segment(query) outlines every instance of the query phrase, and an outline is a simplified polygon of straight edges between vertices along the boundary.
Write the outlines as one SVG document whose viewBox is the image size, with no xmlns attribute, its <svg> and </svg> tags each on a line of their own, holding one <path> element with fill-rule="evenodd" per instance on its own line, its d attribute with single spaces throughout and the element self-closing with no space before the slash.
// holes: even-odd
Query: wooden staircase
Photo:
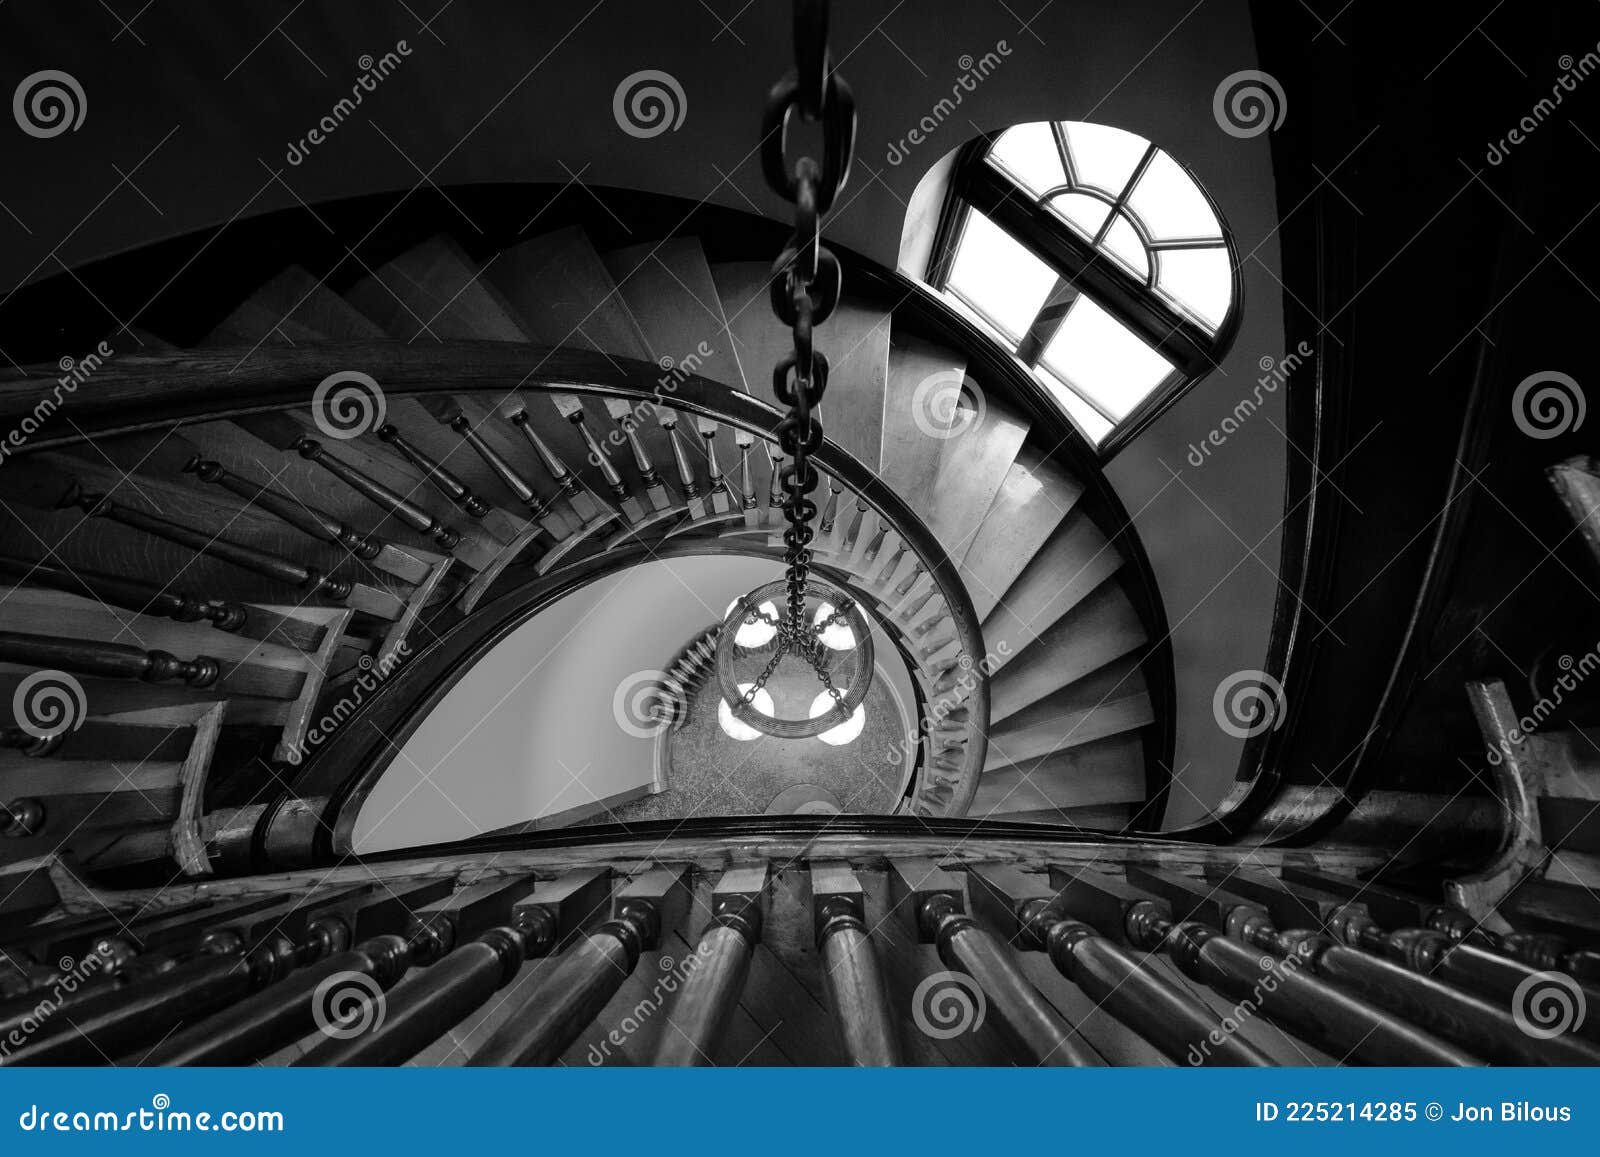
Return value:
<svg viewBox="0 0 1600 1157">
<path fill-rule="evenodd" d="M 156 424 L 107 436 L 59 439 L 0 466 L 8 590 L 0 600 L 0 690 L 13 690 L 36 671 L 61 669 L 81 685 L 100 754 L 137 763 L 151 718 L 197 731 L 196 711 L 235 762 L 197 774 L 204 817 L 222 780 L 233 806 L 262 805 L 326 736 L 317 719 L 355 681 L 392 670 L 498 593 L 633 543 L 775 551 L 782 544 L 774 491 L 776 445 L 746 429 L 675 402 L 685 380 L 704 377 L 774 406 L 770 371 L 789 338 L 769 310 L 764 263 L 710 264 L 692 237 L 598 253 L 580 229 L 537 236 L 477 261 L 446 235 L 415 245 L 339 292 L 292 266 L 257 289 L 190 352 L 161 346 L 127 358 L 178 373 L 200 355 L 231 366 L 313 356 L 324 377 L 310 405 Z M 915 335 L 897 336 L 890 312 L 847 297 L 818 338 L 834 369 L 821 417 L 829 437 L 908 504 L 949 558 L 982 629 L 982 651 L 963 645 L 933 567 L 867 500 L 828 475 L 818 496 L 817 559 L 865 597 L 904 641 L 930 715 L 928 789 L 909 810 L 1117 826 L 1147 800 L 1145 735 L 1155 717 L 1140 666 L 1148 639 L 1118 579 L 1121 556 L 1080 505 L 1085 486 L 1058 465 L 1018 413 L 967 376 L 960 354 Z M 537 349 L 522 389 L 475 390 L 470 372 L 426 395 L 385 394 L 363 368 L 384 343 L 424 350 L 437 342 L 510 343 Z M 80 847 L 79 823 L 37 771 L 71 762 L 84 739 L 77 731 L 45 755 L 12 745 L 0 792 L 24 838 L 0 843 L 3 858 Z M 550 373 L 562 349 L 657 367 L 651 399 L 620 397 Z M 987 684 L 989 727 L 969 709 L 975 683 Z M 986 744 L 979 784 L 963 782 L 963 761 Z M 189 815 L 186 830 L 205 842 L 207 821 Z M 198 873 L 205 863 L 188 845 L 179 861 Z M 120 863 L 114 840 L 90 862 Z M 170 807 L 140 824 L 179 822 Z"/>
</svg>

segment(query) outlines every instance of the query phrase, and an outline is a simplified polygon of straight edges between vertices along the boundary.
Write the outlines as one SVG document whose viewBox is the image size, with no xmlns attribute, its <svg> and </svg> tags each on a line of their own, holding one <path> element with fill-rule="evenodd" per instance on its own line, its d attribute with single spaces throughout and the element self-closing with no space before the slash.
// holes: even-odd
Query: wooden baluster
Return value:
<svg viewBox="0 0 1600 1157">
<path fill-rule="evenodd" d="M 1046 950 L 1057 969 L 1089 997 L 1177 1063 L 1229 1066 L 1270 1066 L 1274 1062 L 1237 1034 L 1223 1033 L 1218 1016 L 1201 1001 L 1142 966 L 1133 955 L 1069 914 L 1045 876 L 1025 874 L 1013 868 L 988 867 L 968 871 L 969 893 L 977 912 L 1016 947 L 1026 950 Z M 1202 1052 L 1200 1046 L 1209 1041 L 1221 1041 Z"/>
<path fill-rule="evenodd" d="M 768 872 L 764 866 L 734 869 L 724 873 L 713 889 L 711 920 L 694 949 L 698 964 L 687 978 L 670 1015 L 675 1031 L 661 1035 L 654 1062 L 658 1066 L 680 1067 L 710 1065 L 743 994 L 753 953 L 760 942 Z"/>
<path fill-rule="evenodd" d="M 1052 868 L 1052 884 L 1060 890 L 1068 910 L 1104 934 L 1123 935 L 1133 947 L 1148 951 L 1162 947 L 1185 975 L 1236 1000 L 1251 999 L 1267 1019 L 1338 1055 L 1371 1064 L 1476 1065 L 1477 1059 L 1429 1033 L 1313 977 L 1298 958 L 1263 964 L 1261 950 L 1226 936 L 1216 928 L 1198 920 L 1178 920 L 1171 902 L 1130 880 L 1125 882 L 1088 869 L 1074 872 Z M 1213 915 L 1218 911 L 1197 906 L 1195 911 Z M 1118 912 L 1108 923 L 1107 909 Z"/>
<path fill-rule="evenodd" d="M 606 410 L 617 424 L 619 430 L 629 446 L 636 466 L 640 473 L 643 487 L 653 509 L 658 511 L 668 509 L 673 503 L 638 432 L 640 413 L 635 404 L 623 399 L 607 398 L 604 402 Z"/>
<path fill-rule="evenodd" d="M 326 1040 L 294 1063 L 300 1066 L 364 1066 L 400 1064 L 412 1057 L 481 1006 L 516 977 L 525 961 L 553 953 L 595 922 L 607 909 L 610 886 L 604 869 L 589 869 L 566 874 L 556 881 L 541 883 L 511 906 L 505 924 L 484 931 L 388 995 L 381 1024 L 360 1035 Z M 460 942 L 473 933 L 458 920 L 454 938 Z"/>
<path fill-rule="evenodd" d="M 767 521 L 770 526 L 781 527 L 784 522 L 783 505 L 785 497 L 782 481 L 782 475 L 784 467 L 784 457 L 774 451 L 769 483 Z"/>
<path fill-rule="evenodd" d="M 343 601 L 349 597 L 353 588 L 351 582 L 324 574 L 320 569 L 289 561 L 253 547 L 223 539 L 204 530 L 195 529 L 159 516 L 128 507 L 104 495 L 79 492 L 66 505 L 77 505 L 87 516 L 103 518 L 143 531 L 195 551 L 300 589 L 308 596 L 321 595 L 335 601 Z"/>
<path fill-rule="evenodd" d="M 731 508 L 729 483 L 722 471 L 717 458 L 716 445 L 717 423 L 712 419 L 696 417 L 696 425 L 704 443 L 708 472 L 708 484 L 707 499 L 711 513 L 720 514 L 725 513 Z"/>
<path fill-rule="evenodd" d="M 361 906 L 377 894 L 358 888 L 279 901 L 241 918 L 219 922 L 208 929 L 193 950 L 155 971 L 158 961 L 148 961 L 144 980 L 97 991 L 73 1006 L 71 1015 L 51 1020 L 21 1048 L 1 1060 L 5 1064 L 98 1064 L 127 1050 L 134 1050 L 121 1064 L 169 1063 L 171 1044 L 202 1024 L 213 1037 L 221 1037 L 212 1019 L 193 1020 L 271 984 L 313 962 L 341 958 Z M 154 1051 L 140 1052 L 140 1043 L 155 1038 L 162 1040 Z M 192 1027 L 167 1036 L 174 1025 L 188 1021 Z M 378 903 L 391 904 L 387 895 Z"/>
<path fill-rule="evenodd" d="M 571 530 L 553 513 L 554 497 L 542 498 L 528 481 L 522 477 L 515 467 L 484 438 L 465 414 L 457 414 L 449 423 L 451 429 L 460 435 L 464 440 L 528 510 L 531 518 L 539 523 L 551 537 L 563 537 Z M 553 517 L 556 521 L 553 526 L 546 523 Z"/>
<path fill-rule="evenodd" d="M 331 542 L 344 548 L 357 558 L 370 561 L 380 554 L 384 545 L 381 541 L 365 536 L 332 515 L 303 503 L 299 499 L 233 473 L 215 461 L 195 455 L 182 468 L 204 482 L 217 485 L 247 500 L 250 505 L 269 513 L 313 538 Z"/>
<path fill-rule="evenodd" d="M 315 463 L 413 530 L 430 537 L 444 550 L 453 550 L 460 542 L 460 534 L 439 521 L 423 507 L 398 494 L 332 454 L 318 441 L 307 436 L 293 419 L 283 414 L 263 414 L 238 417 L 236 423 L 271 444 Z"/>
<path fill-rule="evenodd" d="M 205 656 L 183 661 L 163 650 L 146 650 L 135 646 L 90 640 L 83 640 L 0 631 L 0 660 L 41 669 L 55 669 L 93 676 L 142 680 L 153 683 L 180 680 L 191 686 L 205 687 L 216 681 L 220 672 L 218 660 Z"/>
<path fill-rule="evenodd" d="M 667 432 L 673 455 L 681 491 L 685 499 L 691 521 L 705 516 L 706 507 L 687 447 L 680 432 L 679 414 L 665 407 L 658 407 L 659 422 Z"/>
<path fill-rule="evenodd" d="M 1574 1038 L 1560 1037 L 1544 1042 L 1523 1033 L 1503 1004 L 1482 999 L 1426 974 L 1406 970 L 1404 964 L 1372 954 L 1322 934 L 1360 918 L 1345 910 L 1359 907 L 1336 895 L 1293 885 L 1262 872 L 1237 868 L 1223 875 L 1216 864 L 1211 869 L 1223 878 L 1212 886 L 1221 895 L 1240 901 L 1230 915 L 1230 934 L 1279 955 L 1300 954 L 1322 979 L 1392 1011 L 1494 1063 L 1525 1065 L 1554 1064 L 1600 1064 L 1600 1049 Z"/>
<path fill-rule="evenodd" d="M 236 603 L 201 598 L 185 592 L 168 590 L 148 583 L 122 577 L 68 568 L 47 562 L 33 563 L 0 556 L 0 572 L 28 584 L 81 596 L 86 595 L 101 602 L 145 615 L 168 618 L 180 622 L 208 621 L 217 629 L 229 632 L 238 631 L 249 620 L 245 607 Z"/>
<path fill-rule="evenodd" d="M 46 819 L 45 810 L 38 800 L 31 798 L 19 798 L 0 804 L 0 836 L 8 838 L 18 838 L 37 835 L 43 831 Z"/>
<path fill-rule="evenodd" d="M 58 750 L 65 737 L 63 733 L 40 738 L 18 727 L 0 727 L 0 749 L 15 750 L 30 758 L 38 758 L 47 756 Z"/>
<path fill-rule="evenodd" d="M 825 502 L 821 513 L 820 530 L 821 535 L 832 535 L 837 517 L 841 491 L 834 479 L 830 477 L 828 481 L 829 495 Z"/>
<path fill-rule="evenodd" d="M 554 394 L 552 400 L 558 412 L 573 424 L 588 451 L 590 464 L 598 470 L 626 520 L 630 523 L 639 523 L 645 517 L 642 503 L 632 495 L 626 483 L 586 422 L 586 414 L 581 400 L 573 395 Z"/>
<path fill-rule="evenodd" d="M 145 1053 L 134 1052 L 123 1063 L 151 1066 L 248 1064 L 314 1030 L 316 1018 L 343 1004 L 324 989 L 320 1010 L 317 1001 L 319 986 L 342 973 L 356 973 L 387 989 L 400 979 L 415 954 L 436 950 L 441 927 L 419 914 L 451 892 L 452 881 L 445 879 L 405 885 L 355 889 L 336 914 L 343 927 L 342 935 L 292 943 L 280 969 L 253 982 L 241 997 L 201 1019 L 185 1018 L 185 1027 L 165 1037 Z M 357 935 L 364 938 L 352 948 L 348 945 Z"/>
<path fill-rule="evenodd" d="M 586 525 L 598 519 L 609 520 L 616 517 L 615 512 L 609 511 L 588 491 L 576 473 L 568 468 L 540 436 L 527 409 L 522 409 L 510 415 L 509 420 L 528 440 L 540 461 L 573 509 L 581 524 Z"/>
<path fill-rule="evenodd" d="M 868 510 L 865 500 L 858 497 L 855 506 L 855 512 L 846 531 L 841 549 L 841 553 L 847 557 L 853 554 L 859 538 Z"/>
<path fill-rule="evenodd" d="M 475 495 L 465 483 L 441 463 L 432 458 L 404 436 L 394 423 L 386 423 L 375 432 L 379 440 L 391 446 L 422 473 L 428 482 L 445 497 L 473 519 L 481 519 L 493 509 L 487 502 Z"/>
<path fill-rule="evenodd" d="M 972 977 L 986 1000 L 988 1012 L 1018 1053 L 1034 1064 L 1056 1066 L 1090 1066 L 1098 1063 L 1063 1017 L 1026 978 L 999 942 L 964 911 L 960 880 L 923 859 L 891 859 L 889 877 L 894 911 L 913 938 L 936 945 L 942 961 L 950 968 Z"/>
<path fill-rule="evenodd" d="M 813 915 L 827 1001 L 844 1062 L 853 1066 L 894 1067 L 902 1063 L 895 1019 L 891 1014 L 887 992 L 865 919 L 865 893 L 858 879 L 845 863 L 813 863 L 811 869 Z"/>
<path fill-rule="evenodd" d="M 751 457 L 755 440 L 752 434 L 743 430 L 735 430 L 735 442 L 739 452 L 739 487 L 741 508 L 744 512 L 746 526 L 754 526 L 757 520 L 758 498 L 751 466 Z"/>
<path fill-rule="evenodd" d="M 566 951 L 541 985 L 502 1024 L 468 1061 L 471 1066 L 554 1064 L 607 1003 L 636 966 L 641 952 L 659 947 L 663 933 L 675 927 L 687 913 L 690 901 L 687 868 L 654 868 L 630 880 L 614 897 L 612 917 Z"/>
</svg>

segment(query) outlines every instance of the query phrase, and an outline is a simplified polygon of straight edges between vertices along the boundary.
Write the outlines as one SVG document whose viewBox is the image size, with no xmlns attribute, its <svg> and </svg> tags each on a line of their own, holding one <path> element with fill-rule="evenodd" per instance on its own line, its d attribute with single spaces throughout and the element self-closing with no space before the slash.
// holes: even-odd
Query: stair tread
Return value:
<svg viewBox="0 0 1600 1157">
<path fill-rule="evenodd" d="M 1123 559 L 1088 516 L 1080 511 L 1069 515 L 1029 561 L 983 621 L 983 635 L 992 650 L 1003 640 L 1010 652 L 996 657 L 1001 670 L 1120 568 Z"/>
<path fill-rule="evenodd" d="M 483 269 L 449 236 L 441 234 L 410 248 L 356 283 L 345 294 L 346 300 L 394 338 L 409 341 L 422 337 L 438 340 L 487 340 L 527 342 L 530 338 L 484 275 Z"/>
<path fill-rule="evenodd" d="M 879 471 L 889 346 L 890 315 L 879 308 L 843 299 L 831 317 L 816 330 L 816 348 L 829 358 L 829 383 L 819 412 L 827 436 L 872 470 Z M 711 269 L 735 348 L 753 395 L 783 410 L 772 389 L 772 369 L 793 351 L 792 332 L 773 315 L 768 289 L 770 267 L 760 261 L 715 264 Z"/>
<path fill-rule="evenodd" d="M 1112 735 L 1137 729 L 1154 721 L 1153 708 L 1147 695 L 1143 693 L 1109 698 L 1085 708 L 1061 713 L 1051 720 L 1037 722 L 1026 728 L 1015 730 L 1003 736 L 990 734 L 985 765 L 985 772 L 1045 756 Z"/>
<path fill-rule="evenodd" d="M 615 356 L 647 359 L 651 356 L 639 327 L 596 249 L 580 227 L 568 227 L 534 237 L 502 251 L 487 264 L 486 276 L 510 306 L 528 340 L 543 346 L 598 350 Z"/>
<path fill-rule="evenodd" d="M 200 348 L 223 346 L 264 344 L 275 341 L 293 345 L 326 341 L 326 335 L 294 318 L 285 316 L 250 299 L 242 303 L 198 343 Z"/>
<path fill-rule="evenodd" d="M 945 442 L 936 436 L 949 430 L 953 412 L 939 403 L 965 379 L 965 358 L 955 351 L 918 336 L 893 334 L 889 357 L 879 469 L 883 477 L 890 482 L 925 521 L 932 514 L 932 500 Z"/>
<path fill-rule="evenodd" d="M 1093 710 L 1098 704 L 1148 695 L 1148 688 L 1142 668 L 1142 655 L 1129 654 L 1098 668 L 1089 674 L 1058 689 L 990 727 L 990 737 L 1003 739 L 1051 722 L 1066 714 Z"/>
<path fill-rule="evenodd" d="M 385 335 L 380 327 L 300 266 L 290 265 L 257 288 L 218 328 L 244 332 L 265 313 L 274 325 L 292 323 L 313 336 L 310 340 L 365 341 L 381 340 Z M 259 340 L 268 331 L 262 330 L 249 337 L 251 341 Z"/>
<path fill-rule="evenodd" d="M 1093 591 L 995 674 L 991 681 L 991 725 L 1140 647 L 1147 640 L 1140 619 L 1120 586 L 1109 580 Z"/>
<path fill-rule="evenodd" d="M 692 373 L 750 393 L 731 339 L 709 263 L 697 238 L 674 237 L 604 253 L 600 258 L 637 325 L 648 356 L 665 370 L 690 364 Z M 671 366 L 664 365 L 662 358 L 671 359 Z"/>
<path fill-rule="evenodd" d="M 959 420 L 951 437 L 942 440 L 939 468 L 931 490 L 926 523 L 951 557 L 959 562 L 967 556 L 983 521 L 1012 468 L 1027 436 L 1027 421 L 991 401 L 981 405 L 973 417 Z"/>
<path fill-rule="evenodd" d="M 1082 485 L 1061 466 L 1032 444 L 1024 444 L 984 517 L 959 567 L 979 620 L 986 619 L 1033 558 L 1072 511 L 1083 491 Z"/>
<path fill-rule="evenodd" d="M 1145 799 L 1145 767 L 1142 735 L 1135 731 L 1112 736 L 1021 764 L 1006 767 L 982 776 L 969 816 L 1005 814 L 1049 808 L 1062 808 L 1136 802 Z"/>
</svg>

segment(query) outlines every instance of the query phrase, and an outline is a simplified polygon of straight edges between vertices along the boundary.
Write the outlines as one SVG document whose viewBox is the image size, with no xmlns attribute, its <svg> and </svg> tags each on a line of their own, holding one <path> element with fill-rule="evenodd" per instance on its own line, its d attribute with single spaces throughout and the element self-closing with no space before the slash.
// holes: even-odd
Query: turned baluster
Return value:
<svg viewBox="0 0 1600 1157">
<path fill-rule="evenodd" d="M 606 399 L 604 405 L 629 446 L 644 487 L 648 490 L 660 487 L 662 481 L 638 433 L 639 416 L 634 404 L 622 399 Z"/>
<path fill-rule="evenodd" d="M 42 737 L 36 736 L 18 727 L 0 727 L 0 749 L 15 750 L 30 758 L 38 758 L 50 755 L 59 749 L 65 738 L 64 732 Z"/>
<path fill-rule="evenodd" d="M 44 808 L 38 800 L 31 798 L 18 798 L 0 805 L 0 836 L 11 838 L 20 838 L 39 834 L 43 829 L 46 817 Z"/>
<path fill-rule="evenodd" d="M 663 407 L 659 411 L 660 424 L 667 433 L 681 490 L 690 507 L 692 517 L 698 517 L 704 513 L 703 505 L 700 501 L 700 489 L 687 446 L 680 431 L 679 417 L 676 412 Z"/>
<path fill-rule="evenodd" d="M 590 464 L 598 469 L 606 485 L 629 522 L 636 523 L 643 518 L 642 505 L 632 495 L 626 483 L 587 424 L 582 401 L 572 395 L 553 395 L 552 400 L 558 412 L 572 423 L 588 451 Z"/>
<path fill-rule="evenodd" d="M 581 524 L 587 524 L 607 514 L 593 495 L 589 494 L 578 475 L 567 467 L 538 433 L 527 410 L 522 408 L 508 418 L 512 424 L 523 433 L 543 466 L 577 515 Z"/>
<path fill-rule="evenodd" d="M 858 497 L 855 506 L 855 510 L 845 534 L 842 546 L 842 553 L 848 556 L 854 552 L 857 543 L 868 511 L 868 507 L 864 499 Z"/>
<path fill-rule="evenodd" d="M 610 884 L 603 869 L 590 869 L 570 873 L 553 882 L 541 883 L 498 917 L 508 922 L 486 930 L 387 995 L 381 1024 L 359 1035 L 329 1038 L 294 1063 L 303 1066 L 366 1066 L 401 1064 L 458 1024 L 516 978 L 525 961 L 550 954 L 591 925 L 606 910 Z M 456 940 L 472 935 L 470 927 L 458 921 Z M 526 886 L 509 891 L 526 892 Z"/>
<path fill-rule="evenodd" d="M 730 489 L 728 481 L 722 471 L 717 457 L 715 437 L 717 432 L 717 425 L 712 419 L 696 418 L 696 424 L 704 443 L 708 473 L 707 497 L 714 513 L 725 513 L 730 507 Z"/>
<path fill-rule="evenodd" d="M 1127 883 L 1096 872 L 1052 869 L 1052 884 L 1061 890 L 1067 909 L 1104 934 L 1122 934 L 1132 946 L 1147 951 L 1162 948 L 1185 975 L 1261 1012 L 1265 1017 L 1331 1052 L 1367 1064 L 1477 1065 L 1480 1061 L 1455 1046 L 1313 976 L 1299 956 L 1283 959 L 1225 936 L 1218 928 L 1196 920 L 1178 920 L 1170 896 L 1155 894 L 1130 879 L 1140 871 L 1131 867 Z M 1217 917 L 1221 906 L 1207 909 L 1205 896 L 1183 895 L 1195 915 Z M 1106 920 L 1106 909 L 1119 910 L 1120 919 Z"/>
<path fill-rule="evenodd" d="M 306 460 L 314 462 L 408 527 L 431 538 L 444 550 L 453 550 L 460 542 L 460 534 L 442 523 L 423 507 L 398 494 L 332 454 L 317 441 L 301 435 L 288 447 Z"/>
<path fill-rule="evenodd" d="M 747 512 L 756 510 L 759 505 L 751 465 L 751 458 L 754 445 L 754 436 L 747 431 L 737 430 L 735 434 L 735 443 L 739 453 L 739 487 L 741 508 Z"/>
<path fill-rule="evenodd" d="M 1141 965 L 1136 957 L 1067 912 L 1057 892 L 1043 877 L 1000 867 L 969 870 L 967 874 L 974 907 L 1018 949 L 1046 951 L 1058 970 L 1092 999 L 1175 1062 L 1231 1066 L 1270 1066 L 1273 1061 L 1236 1034 L 1222 1033 L 1218 1016 L 1204 1003 Z M 1218 1042 L 1205 1054 L 1197 1046 L 1208 1038 Z"/>
<path fill-rule="evenodd" d="M 265 511 L 313 538 L 329 541 L 344 548 L 356 557 L 365 560 L 373 559 L 381 553 L 384 543 L 361 534 L 332 515 L 302 503 L 299 499 L 233 473 L 217 462 L 195 455 L 182 468 L 204 482 L 217 485 L 247 500 L 250 505 Z"/>
<path fill-rule="evenodd" d="M 1055 1066 L 1090 1066 L 1098 1063 L 1054 1006 L 1030 983 L 998 941 L 965 912 L 959 879 L 921 859 L 895 859 L 890 862 L 889 876 L 893 909 L 911 935 L 923 943 L 933 943 L 946 966 L 971 977 L 984 997 L 989 1018 L 995 1021 L 1012 1047 L 1033 1064 Z"/>
<path fill-rule="evenodd" d="M 461 436 L 482 460 L 529 511 L 532 518 L 538 520 L 549 516 L 554 499 L 541 498 L 530 483 L 526 481 L 509 461 L 489 444 L 465 414 L 458 414 L 450 422 L 450 428 Z"/>
<path fill-rule="evenodd" d="M 209 621 L 213 627 L 225 631 L 236 631 L 246 623 L 248 616 L 245 607 L 236 603 L 201 598 L 184 592 L 172 591 L 136 580 L 42 562 L 35 564 L 0 556 L 0 571 L 29 584 L 77 595 L 86 594 L 104 603 L 154 617 L 164 617 L 180 622 Z"/>
<path fill-rule="evenodd" d="M 848 865 L 813 863 L 811 873 L 814 921 L 828 1007 L 845 1063 L 855 1066 L 887 1067 L 902 1064 L 895 1020 L 866 922 L 864 889 Z"/>
<path fill-rule="evenodd" d="M 422 473 L 430 484 L 471 518 L 480 519 L 490 512 L 491 506 L 473 493 L 462 480 L 407 439 L 393 423 L 386 423 L 375 432 L 379 440 L 391 446 Z"/>
<path fill-rule="evenodd" d="M 77 505 L 87 516 L 105 518 L 159 537 L 197 552 L 301 589 L 309 596 L 319 594 L 338 602 L 348 598 L 353 588 L 349 581 L 331 577 L 318 569 L 283 559 L 250 546 L 233 542 L 161 517 L 127 507 L 101 494 L 79 493 L 63 505 Z"/>
<path fill-rule="evenodd" d="M 654 868 L 634 878 L 615 895 L 612 918 L 578 940 L 562 957 L 538 987 L 512 1013 L 467 1062 L 472 1066 L 515 1065 L 549 1065 L 558 1060 L 632 973 L 642 952 L 659 947 L 663 933 L 671 930 L 686 914 L 690 900 L 687 868 Z"/>
<path fill-rule="evenodd" d="M 0 660 L 41 669 L 55 669 L 93 676 L 142 680 L 152 683 L 180 680 L 191 686 L 205 687 L 215 682 L 221 672 L 217 659 L 205 656 L 183 661 L 163 650 L 147 650 L 130 645 L 0 631 Z"/>
<path fill-rule="evenodd" d="M 841 491 L 836 482 L 830 477 L 828 481 L 829 495 L 825 502 L 821 517 L 820 532 L 825 535 L 832 533 L 837 517 L 839 506 Z"/>
<path fill-rule="evenodd" d="M 782 522 L 782 511 L 785 499 L 782 479 L 784 467 L 784 459 L 781 454 L 773 453 L 768 495 L 769 521 L 777 523 Z"/>
<path fill-rule="evenodd" d="M 712 893 L 712 919 L 702 934 L 690 959 L 694 963 L 670 1015 L 674 1030 L 661 1036 L 654 1063 L 660 1066 L 693 1066 L 710 1064 L 743 993 L 753 952 L 760 942 L 767 877 L 766 866 L 730 870 L 721 877 Z"/>
</svg>

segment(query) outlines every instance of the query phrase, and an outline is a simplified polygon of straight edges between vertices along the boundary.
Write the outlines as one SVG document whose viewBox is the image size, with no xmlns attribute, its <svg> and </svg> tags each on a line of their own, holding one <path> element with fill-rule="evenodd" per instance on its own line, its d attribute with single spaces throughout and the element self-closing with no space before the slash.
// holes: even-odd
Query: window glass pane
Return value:
<svg viewBox="0 0 1600 1157">
<path fill-rule="evenodd" d="M 1098 412 L 1051 373 L 1041 367 L 1036 371 L 1036 375 L 1083 432 L 1096 445 L 1103 441 L 1113 428 Z"/>
<path fill-rule="evenodd" d="M 1213 331 L 1218 328 L 1226 317 L 1231 303 L 1232 281 L 1230 263 L 1225 248 L 1160 251 L 1158 259 L 1158 288 L 1177 305 L 1187 309 Z"/>
<path fill-rule="evenodd" d="M 1140 179 L 1129 199 L 1129 205 L 1146 226 L 1153 239 L 1221 237 L 1220 226 L 1204 195 L 1187 173 L 1166 152 L 1158 152 Z"/>
<path fill-rule="evenodd" d="M 1056 273 L 1006 232 L 977 211 L 971 211 L 951 268 L 948 287 L 981 313 L 1015 343 L 1028 331 L 1056 280 Z"/>
<path fill-rule="evenodd" d="M 1017 182 L 1036 196 L 1067 183 L 1052 131 L 1048 121 L 1012 127 L 994 143 L 990 156 Z"/>
<path fill-rule="evenodd" d="M 1149 260 L 1142 241 L 1133 225 L 1120 213 L 1109 230 L 1102 246 L 1130 270 L 1144 280 L 1149 277 Z"/>
<path fill-rule="evenodd" d="M 1068 121 L 1063 125 L 1079 183 L 1089 184 L 1113 196 L 1118 195 L 1125 186 L 1150 142 L 1134 134 L 1108 126 Z"/>
<path fill-rule="evenodd" d="M 1173 368 L 1169 362 L 1085 295 L 1080 294 L 1042 355 L 1043 364 L 1118 420 L 1124 417 L 1166 378 Z"/>
<path fill-rule="evenodd" d="M 1110 206 L 1104 202 L 1086 194 L 1073 193 L 1058 196 L 1049 201 L 1049 206 L 1055 210 L 1089 240 L 1093 241 L 1110 210 Z"/>
</svg>

